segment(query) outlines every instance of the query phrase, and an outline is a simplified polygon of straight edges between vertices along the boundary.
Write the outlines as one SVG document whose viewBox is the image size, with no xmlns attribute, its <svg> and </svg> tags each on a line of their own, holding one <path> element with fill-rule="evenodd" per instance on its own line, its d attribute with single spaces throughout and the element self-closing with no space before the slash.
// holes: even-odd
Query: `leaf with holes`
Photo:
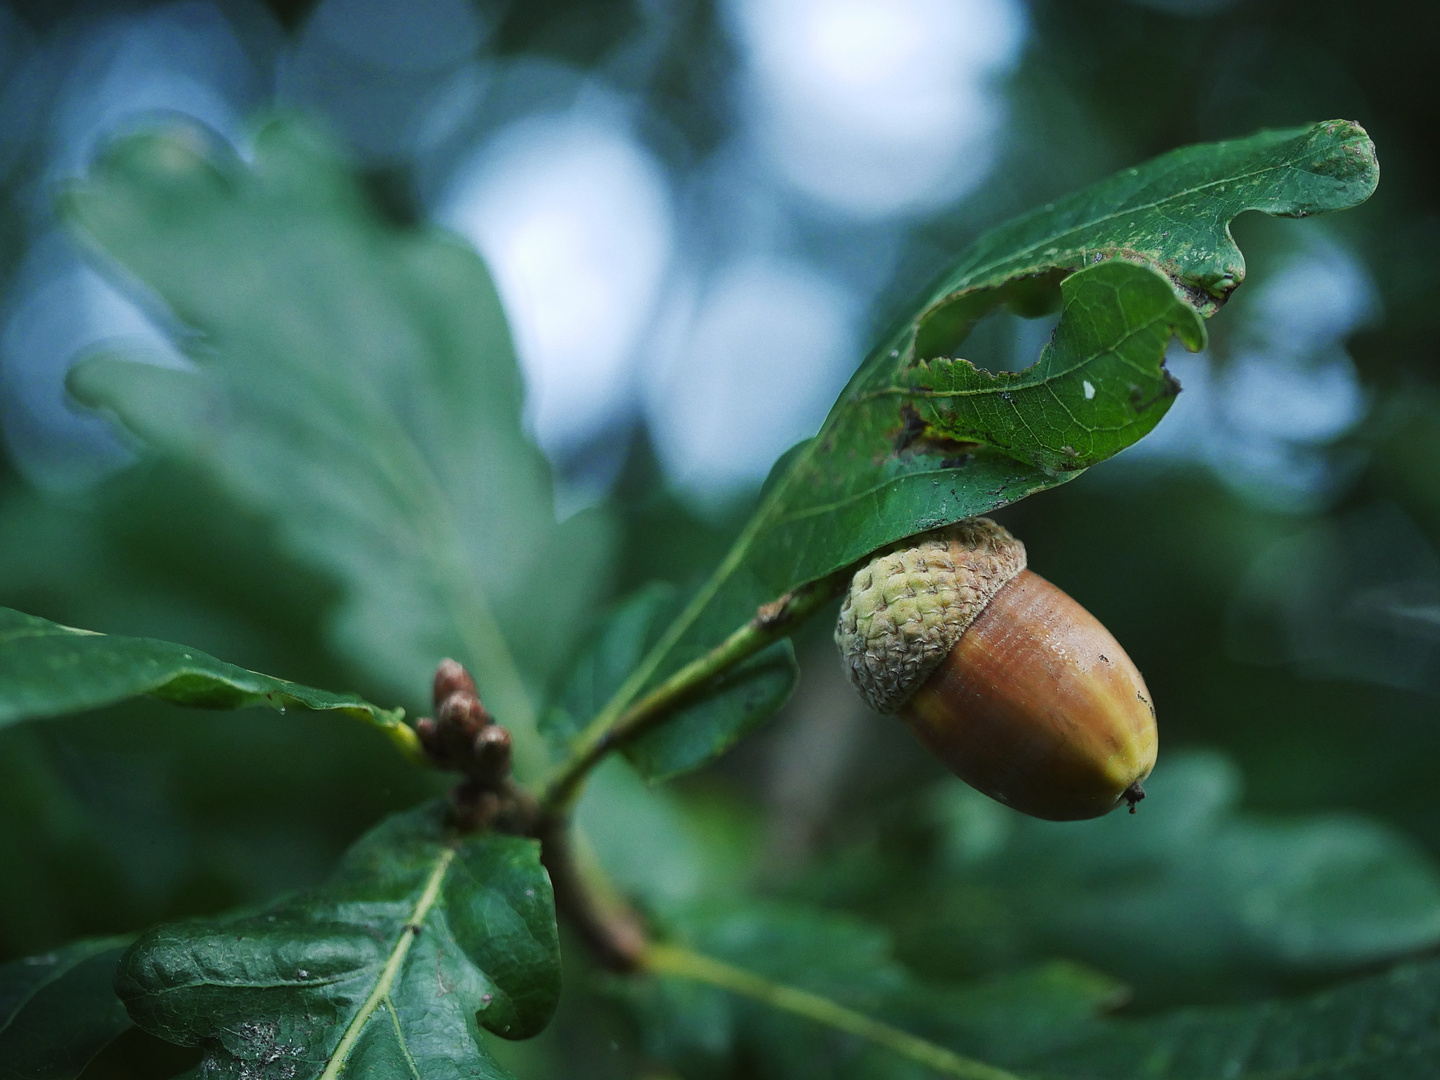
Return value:
<svg viewBox="0 0 1440 1080">
<path fill-rule="evenodd" d="M 434 1078 L 491 1078 L 508 1076 L 485 1051 L 477 1026 L 514 1040 L 532 1036 L 546 1026 L 557 1003 L 560 985 L 558 942 L 550 885 L 535 841 L 493 834 L 454 836 L 445 832 L 443 806 L 431 805 L 390 819 L 358 842 L 326 884 L 253 913 L 164 925 L 140 938 L 122 959 L 115 986 L 137 1024 L 164 1040 L 203 1048 L 206 1077 L 336 1077 L 342 1070 L 357 1075 Z"/>
<path fill-rule="evenodd" d="M 958 261 L 953 271 L 886 335 L 847 385 L 816 437 L 792 449 L 774 467 L 755 514 L 724 561 L 644 664 L 645 689 L 712 648 L 755 613 L 757 606 L 848 566 L 884 545 L 964 517 L 981 514 L 1059 484 L 1129 445 L 1152 429 L 1179 389 L 1162 368 L 1172 334 L 1193 350 L 1205 343 L 1202 316 L 1210 316 L 1244 277 L 1244 261 L 1229 232 L 1231 219 L 1248 210 L 1296 218 L 1353 206 L 1368 197 L 1379 178 L 1373 145 L 1358 124 L 1332 122 L 1173 151 L 986 233 Z M 1002 304 L 1027 315 L 1060 308 L 1059 326 L 1035 366 L 1016 374 L 989 375 L 958 359 L 960 347 L 977 321 Z"/>
</svg>

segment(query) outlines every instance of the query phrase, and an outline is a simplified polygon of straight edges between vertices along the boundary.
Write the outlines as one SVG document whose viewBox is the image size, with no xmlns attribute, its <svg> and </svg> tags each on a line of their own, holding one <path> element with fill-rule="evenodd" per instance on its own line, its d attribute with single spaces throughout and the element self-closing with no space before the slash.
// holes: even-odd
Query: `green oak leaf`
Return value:
<svg viewBox="0 0 1440 1080">
<path fill-rule="evenodd" d="M 723 754 L 786 704 L 798 683 L 799 669 L 789 638 L 775 642 L 696 690 L 689 703 L 680 707 L 662 723 L 627 743 L 622 752 L 643 776 L 652 782 L 667 780 L 699 768 Z"/>
<path fill-rule="evenodd" d="M 253 159 L 244 163 L 215 150 L 216 140 L 183 124 L 117 140 L 61 197 L 61 209 L 102 265 L 174 321 L 176 345 L 193 361 L 193 370 L 166 369 L 101 354 L 73 370 L 70 389 L 84 403 L 109 410 L 153 452 L 197 469 L 240 505 L 273 521 L 281 548 L 337 580 L 344 595 L 330 627 L 337 647 L 398 699 L 422 708 L 435 662 L 450 655 L 471 667 L 487 705 L 516 735 L 520 769 L 538 768 L 533 698 L 566 653 L 606 580 L 614 532 L 606 515 L 589 511 L 557 525 L 548 465 L 520 427 L 522 386 L 506 321 L 489 274 L 471 247 L 435 228 L 396 226 L 378 213 L 339 154 L 298 123 L 276 120 L 255 133 Z"/>
<path fill-rule="evenodd" d="M 351 694 L 335 694 L 258 673 L 224 662 L 194 648 L 152 639 L 108 635 L 69 627 L 5 608 L 0 608 L 0 727 L 26 719 L 50 717 L 97 708 L 144 695 L 191 707 L 225 709 L 264 706 L 284 712 L 287 708 L 338 712 L 378 726 L 409 754 L 419 754 L 413 731 L 403 721 L 404 710 L 385 710 Z"/>
<path fill-rule="evenodd" d="M 558 943 L 551 889 L 534 840 L 491 834 L 452 836 L 444 830 L 444 806 L 430 805 L 387 820 L 357 843 L 327 883 L 256 912 L 165 925 L 141 937 L 122 958 L 115 986 L 137 1024 L 164 1040 L 202 1048 L 206 1077 L 333 1078 L 341 1074 L 419 1079 L 508 1077 L 485 1050 L 477 1025 L 506 1038 L 527 1038 L 545 1028 L 561 990 Z"/>
<path fill-rule="evenodd" d="M 653 784 L 690 772 L 717 758 L 785 704 L 800 676 L 791 641 L 786 639 L 776 642 L 696 691 L 663 723 L 626 744 L 621 750 L 641 774 Z M 638 590 L 615 608 L 575 663 L 558 698 L 542 719 L 542 728 L 560 753 L 603 707 L 637 665 L 677 611 L 677 589 L 665 583 L 653 583 Z"/>
<path fill-rule="evenodd" d="M 662 961 L 651 977 L 610 986 L 635 1011 L 648 1052 L 686 1074 L 714 1074 L 722 1062 L 741 1062 L 762 1077 L 833 1076 L 872 1078 L 951 1076 L 972 1080 L 1019 1080 L 991 1064 L 995 1058 L 1056 1047 L 1093 1033 L 1096 1014 L 1123 999 L 1123 988 L 1111 980 L 1073 964 L 1051 963 L 964 985 L 922 983 L 894 960 L 886 931 L 862 920 L 808 907 L 749 899 L 696 905 L 669 914 L 666 928 L 691 956 Z M 727 966 L 752 987 L 705 977 L 712 960 Z M 889 1030 L 865 1032 L 870 1022 Z"/>
<path fill-rule="evenodd" d="M 978 239 L 943 280 L 888 332 L 849 382 L 816 436 L 783 455 L 767 480 L 756 512 L 726 557 L 642 664 L 637 694 L 703 654 L 754 615 L 758 606 L 845 568 L 887 544 L 968 516 L 983 514 L 1071 479 L 1084 468 L 1120 451 L 1153 428 L 1177 390 L 1161 366 L 1172 333 L 1193 350 L 1206 340 L 1199 317 L 1211 315 L 1244 277 L 1244 262 L 1228 230 L 1232 218 L 1247 210 L 1298 217 L 1354 206 L 1370 195 L 1379 177 L 1372 143 L 1358 124 L 1334 121 L 1174 151 L 1001 226 Z M 1061 306 L 1059 326 L 1037 365 L 1017 374 L 985 375 L 954 356 L 976 321 L 1001 303 L 1028 314 Z"/>
<path fill-rule="evenodd" d="M 894 961 L 883 932 L 862 922 L 802 907 L 752 902 L 700 907 L 673 917 L 669 929 L 690 955 L 666 954 L 654 977 L 611 984 L 637 1015 L 648 1053 L 688 1073 L 708 1074 L 740 1061 L 759 1077 L 840 1076 L 856 1080 L 951 1076 L 973 1080 L 1210 1080 L 1297 1080 L 1302 1077 L 1332 1077 L 1336 1080 L 1428 1080 L 1440 1067 L 1440 960 L 1411 963 L 1296 1000 L 1267 1000 L 1226 1007 L 1190 1008 L 1137 1019 L 1116 1019 L 1105 1015 L 1127 998 L 1122 985 L 1077 965 L 1053 962 L 967 983 L 922 982 Z"/>
<path fill-rule="evenodd" d="M 92 1058 L 133 1025 L 112 985 L 118 961 L 130 942 L 127 937 L 79 941 L 42 955 L 25 958 L 0 966 L 0 1080 L 73 1080 L 81 1074 Z"/>
<path fill-rule="evenodd" d="M 1161 364 L 1173 333 L 1193 351 L 1203 348 L 1206 339 L 1203 321 L 1163 275 L 1140 264 L 1117 260 L 1082 270 L 1066 278 L 1061 286 L 1065 315 L 1037 363 L 1021 372 L 988 373 L 963 360 L 940 357 L 922 361 L 891 386 L 878 386 L 856 397 L 846 419 L 857 428 L 872 428 L 894 420 L 883 414 L 898 401 L 909 407 L 924 427 L 908 435 L 907 451 L 923 450 L 921 439 L 963 455 L 974 450 L 998 454 L 1051 474 L 1079 470 L 1105 459 L 1153 429 L 1181 388 Z M 846 441 L 842 428 L 836 442 Z"/>
<path fill-rule="evenodd" d="M 866 892 L 898 928 L 898 953 L 927 975 L 1002 969 L 1018 961 L 1060 955 L 1074 958 L 1123 978 L 1147 1005 L 1275 991 L 1296 978 L 1336 974 L 1389 962 L 1440 945 L 1440 872 L 1433 861 L 1390 827 L 1349 813 L 1286 818 L 1243 812 L 1239 770 L 1220 754 L 1174 751 L 1161 757 L 1138 815 L 1114 815 L 1057 830 L 1008 809 L 960 784 L 937 788 L 932 806 L 941 833 L 937 859 L 904 881 L 880 851 Z"/>
<path fill-rule="evenodd" d="M 652 582 L 638 589 L 612 608 L 573 661 L 551 704 L 541 718 L 540 728 L 556 750 L 562 753 L 569 742 L 609 699 L 643 657 L 645 651 L 675 612 L 677 589 L 665 582 Z"/>
<path fill-rule="evenodd" d="M 1139 1022 L 1111 1022 L 1092 1036 L 1048 1053 L 1026 1056 L 1014 1063 L 1024 1074 L 1078 1080 L 1278 1080 L 1323 1077 L 1327 1080 L 1426 1080 L 1440 1073 L 1440 961 L 1402 965 L 1386 973 L 1296 1001 L 1270 1001 L 1227 1009 L 1187 1010 Z"/>
</svg>

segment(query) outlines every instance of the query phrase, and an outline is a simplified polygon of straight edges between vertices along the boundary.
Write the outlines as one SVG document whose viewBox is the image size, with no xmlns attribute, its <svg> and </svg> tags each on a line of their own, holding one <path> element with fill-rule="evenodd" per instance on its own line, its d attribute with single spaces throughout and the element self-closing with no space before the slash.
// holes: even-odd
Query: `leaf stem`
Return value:
<svg viewBox="0 0 1440 1080">
<path fill-rule="evenodd" d="M 843 570 L 800 587 L 773 602 L 761 605 L 754 617 L 705 654 L 682 667 L 645 696 L 629 705 L 623 688 L 614 701 L 577 738 L 566 761 L 558 767 L 540 795 L 540 805 L 546 813 L 562 813 L 572 805 L 586 776 L 607 754 L 650 729 L 699 688 L 773 642 L 790 634 L 797 625 L 827 603 L 847 578 Z"/>
<path fill-rule="evenodd" d="M 430 765 L 429 761 L 412 726 L 399 720 L 382 722 L 379 725 L 384 733 L 410 762 L 417 765 Z"/>
<path fill-rule="evenodd" d="M 1021 1080 L 1014 1073 L 957 1054 L 943 1047 L 809 991 L 773 981 L 755 973 L 673 944 L 650 944 L 641 955 L 641 967 L 654 973 L 689 979 L 726 990 L 873 1042 L 942 1074 L 969 1080 Z"/>
</svg>

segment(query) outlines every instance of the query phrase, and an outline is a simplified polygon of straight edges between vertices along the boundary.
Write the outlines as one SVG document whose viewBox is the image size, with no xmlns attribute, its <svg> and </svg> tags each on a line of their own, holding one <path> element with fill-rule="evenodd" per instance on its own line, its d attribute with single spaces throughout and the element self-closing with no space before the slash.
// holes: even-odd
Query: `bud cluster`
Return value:
<svg viewBox="0 0 1440 1080">
<path fill-rule="evenodd" d="M 474 829 L 498 823 L 515 796 L 510 777 L 512 762 L 512 742 L 509 730 L 496 724 L 481 702 L 475 682 L 464 666 L 452 659 L 444 659 L 436 668 L 432 697 L 435 716 L 422 718 L 416 722 L 416 733 L 428 757 L 439 768 L 463 773 L 466 778 L 451 792 L 452 818 L 458 827 Z"/>
</svg>

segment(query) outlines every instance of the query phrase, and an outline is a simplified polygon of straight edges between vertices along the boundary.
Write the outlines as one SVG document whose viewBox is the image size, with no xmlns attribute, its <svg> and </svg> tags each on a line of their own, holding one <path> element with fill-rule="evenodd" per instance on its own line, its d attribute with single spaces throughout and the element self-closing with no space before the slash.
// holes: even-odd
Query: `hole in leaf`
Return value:
<svg viewBox="0 0 1440 1080">
<path fill-rule="evenodd" d="M 961 357 L 988 371 L 1017 371 L 1033 365 L 1058 324 L 1061 301 L 1059 283 L 1069 272 L 1063 270 L 1016 280 L 992 290 L 958 296 L 935 307 L 923 317 L 917 330 L 915 354 L 917 360 Z"/>
</svg>

